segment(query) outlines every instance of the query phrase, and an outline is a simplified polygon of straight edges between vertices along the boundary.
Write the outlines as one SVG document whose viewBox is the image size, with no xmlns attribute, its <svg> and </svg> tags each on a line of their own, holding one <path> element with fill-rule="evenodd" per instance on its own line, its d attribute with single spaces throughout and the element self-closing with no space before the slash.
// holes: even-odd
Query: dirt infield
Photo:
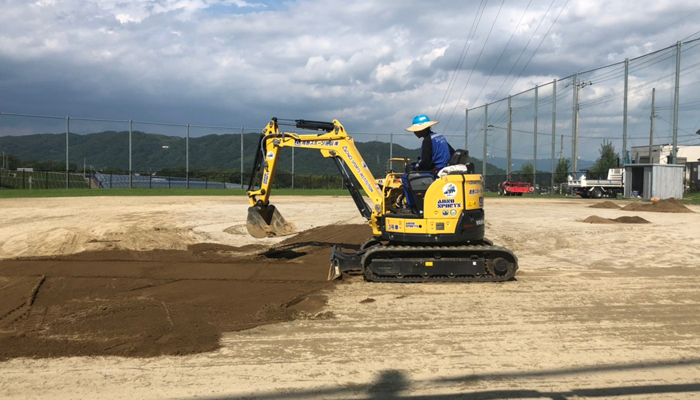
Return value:
<svg viewBox="0 0 700 400">
<path fill-rule="evenodd" d="M 597 399 L 604 398 L 677 399 L 700 398 L 700 263 L 700 206 L 687 206 L 696 214 L 644 213 L 649 224 L 581 224 L 591 213 L 591 199 L 485 198 L 486 237 L 517 254 L 520 266 L 515 280 L 496 284 L 373 284 L 356 277 L 331 284 L 325 282 L 331 243 L 350 247 L 366 237 L 364 222 L 350 197 L 275 196 L 277 209 L 302 232 L 285 242 L 282 238 L 251 239 L 244 229 L 249 202 L 243 196 L 50 199 L 0 199 L 0 316 L 0 335 L 11 340 L 0 341 L 0 400 L 258 399 L 265 400 L 320 399 L 427 398 L 450 399 Z M 618 209 L 595 209 L 595 214 L 610 221 L 639 214 Z M 63 355 L 90 354 L 86 357 L 56 357 L 61 350 Z M 20 350 L 35 358 L 18 357 Z"/>
<path fill-rule="evenodd" d="M 329 314 L 318 314 L 325 303 L 325 297 L 318 292 L 334 283 L 327 282 L 329 250 L 333 243 L 355 248 L 372 233 L 367 225 L 346 225 L 315 228 L 268 248 L 257 244 L 238 247 L 206 243 L 189 246 L 188 250 L 118 251 L 89 252 L 66 256 L 0 261 L 0 360 L 15 357 L 54 357 L 94 355 L 147 356 L 186 354 L 214 350 L 219 347 L 219 334 L 297 318 L 327 318 Z"/>
</svg>

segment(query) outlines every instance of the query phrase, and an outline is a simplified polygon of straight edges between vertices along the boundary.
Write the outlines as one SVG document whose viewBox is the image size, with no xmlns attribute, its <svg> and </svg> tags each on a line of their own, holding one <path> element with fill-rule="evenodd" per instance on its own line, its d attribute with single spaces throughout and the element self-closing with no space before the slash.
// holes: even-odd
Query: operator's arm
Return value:
<svg viewBox="0 0 700 400">
<path fill-rule="evenodd" d="M 432 141 L 429 133 L 423 139 L 421 155 L 421 159 L 417 166 L 416 166 L 415 170 L 420 171 L 430 171 L 433 164 L 433 154 Z"/>
</svg>

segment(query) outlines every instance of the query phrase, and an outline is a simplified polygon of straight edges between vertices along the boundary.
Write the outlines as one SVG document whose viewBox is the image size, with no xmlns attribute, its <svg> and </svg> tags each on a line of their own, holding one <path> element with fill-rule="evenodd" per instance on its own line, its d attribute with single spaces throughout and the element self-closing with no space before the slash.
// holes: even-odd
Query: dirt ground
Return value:
<svg viewBox="0 0 700 400">
<path fill-rule="evenodd" d="M 288 238 L 252 239 L 245 234 L 246 199 L 233 197 L 171 198 L 0 199 L 0 383 L 0 399 L 147 399 L 438 398 L 442 399 L 577 398 L 700 398 L 700 207 L 688 206 L 693 213 L 631 211 L 615 207 L 589 208 L 600 201 L 585 199 L 486 198 L 487 237 L 518 254 L 520 267 L 515 281 L 498 284 L 374 284 L 355 277 L 336 283 L 325 282 L 331 245 L 356 246 L 366 231 L 350 197 L 275 197 L 279 211 L 303 233 Z M 639 220 L 642 214 L 647 223 L 583 223 L 591 215 L 610 220 Z M 629 202 L 612 201 L 621 207 Z"/>
</svg>

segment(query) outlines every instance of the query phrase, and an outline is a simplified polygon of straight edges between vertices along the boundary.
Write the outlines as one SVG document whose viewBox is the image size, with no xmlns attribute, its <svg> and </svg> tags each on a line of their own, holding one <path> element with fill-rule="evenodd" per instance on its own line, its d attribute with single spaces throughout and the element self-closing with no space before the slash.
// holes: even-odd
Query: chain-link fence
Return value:
<svg viewBox="0 0 700 400">
<path fill-rule="evenodd" d="M 488 190 L 495 191 L 493 185 L 523 173 L 527 164 L 532 173 L 527 180 L 535 186 L 553 191 L 570 175 L 576 176 L 590 168 L 604 144 L 611 143 L 620 154 L 620 164 L 695 162 L 699 156 L 688 148 L 700 149 L 700 107 L 700 38 L 671 46 L 645 55 L 547 82 L 516 94 L 496 100 L 500 93 L 512 93 L 517 79 L 506 80 L 482 106 L 467 109 L 461 124 L 452 132 L 445 124 L 436 126 L 455 148 L 468 148 L 477 172 L 484 175 Z M 250 177 L 246 176 L 254 159 L 261 127 L 214 126 L 0 113 L 0 173 L 2 188 L 155 187 L 203 187 L 208 188 L 247 187 Z M 281 154 L 275 186 L 301 188 L 344 187 L 334 168 L 313 149 L 292 149 Z M 387 169 L 386 159 L 418 154 L 417 143 L 412 136 L 389 133 L 350 132 L 371 170 L 379 175 Z"/>
</svg>

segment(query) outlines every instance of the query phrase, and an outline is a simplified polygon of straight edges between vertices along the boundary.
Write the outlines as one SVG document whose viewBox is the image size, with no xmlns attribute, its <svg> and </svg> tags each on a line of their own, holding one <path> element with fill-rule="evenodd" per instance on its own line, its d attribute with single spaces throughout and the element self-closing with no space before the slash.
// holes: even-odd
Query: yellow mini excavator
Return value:
<svg viewBox="0 0 700 400">
<path fill-rule="evenodd" d="M 247 193 L 251 206 L 248 211 L 247 230 L 252 236 L 259 238 L 289 233 L 289 225 L 269 200 L 281 148 L 288 147 L 319 149 L 324 157 L 334 160 L 357 207 L 372 229 L 374 236 L 363 243 L 358 252 L 348 253 L 335 246 L 332 251 L 329 279 L 339 278 L 343 273 L 361 272 L 366 280 L 378 282 L 493 282 L 513 279 L 518 267 L 516 256 L 507 249 L 495 246 L 484 236 L 483 183 L 481 175 L 475 173 L 465 150 L 457 150 L 450 159 L 448 167 L 436 178 L 430 174 L 411 172 L 407 173 L 408 188 L 415 198 L 412 207 L 408 207 L 404 195 L 401 173 L 389 172 L 384 179 L 376 180 L 359 153 L 352 138 L 338 121 L 328 122 L 301 120 L 280 120 L 273 118 L 262 132 Z M 280 132 L 280 124 L 317 132 L 306 134 Z M 262 170 L 262 179 L 258 189 L 254 188 L 255 178 Z M 360 191 L 360 187 L 374 205 L 369 207 Z"/>
</svg>

